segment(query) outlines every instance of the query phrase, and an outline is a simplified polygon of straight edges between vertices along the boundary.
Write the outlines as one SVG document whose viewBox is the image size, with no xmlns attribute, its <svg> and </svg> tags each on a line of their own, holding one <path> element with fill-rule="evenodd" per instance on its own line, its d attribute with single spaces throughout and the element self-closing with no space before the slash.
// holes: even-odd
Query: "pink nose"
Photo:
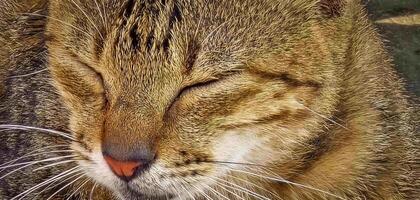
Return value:
<svg viewBox="0 0 420 200">
<path fill-rule="evenodd" d="M 119 161 L 109 156 L 104 155 L 105 160 L 111 169 L 116 175 L 125 180 L 129 180 L 133 178 L 135 176 L 136 172 L 137 171 L 141 169 L 143 165 L 141 162 L 135 161 Z"/>
</svg>

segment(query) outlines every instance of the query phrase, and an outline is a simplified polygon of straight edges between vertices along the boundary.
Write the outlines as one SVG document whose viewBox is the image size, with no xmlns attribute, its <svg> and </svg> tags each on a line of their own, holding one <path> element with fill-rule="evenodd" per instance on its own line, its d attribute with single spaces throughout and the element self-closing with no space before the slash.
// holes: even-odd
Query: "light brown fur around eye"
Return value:
<svg viewBox="0 0 420 200">
<path fill-rule="evenodd" d="M 41 134 L 42 130 L 26 137 L 21 135 L 26 131 L 9 130 L 7 135 L 0 134 L 4 148 L 0 160 L 6 162 L 8 157 L 17 156 L 51 145 L 63 145 L 69 152 L 60 149 L 33 157 L 38 160 L 57 156 L 72 156 L 70 161 L 41 170 L 32 171 L 43 164 L 31 166 L 21 174 L 10 176 L 0 183 L 0 196 L 6 200 L 26 193 L 27 198 L 54 199 L 74 198 L 107 200 L 116 199 L 336 199 L 415 199 L 418 195 L 418 111 L 405 90 L 402 81 L 397 75 L 378 35 L 368 20 L 360 2 L 355 0 L 292 0 L 278 1 L 266 0 L 170 1 L 104 0 L 7 1 L 0 3 L 0 17 L 7 19 L 0 23 L 0 124 L 21 124 L 58 130 L 67 138 Z M 106 158 L 120 162 L 138 163 L 134 177 L 122 177 L 118 167 L 108 165 Z M 39 190 L 30 188 L 73 167 L 78 170 L 76 175 L 40 186 Z M 38 70 L 42 70 L 25 80 L 20 75 Z M 4 128 L 34 129 L 20 126 L 0 126 Z"/>
</svg>

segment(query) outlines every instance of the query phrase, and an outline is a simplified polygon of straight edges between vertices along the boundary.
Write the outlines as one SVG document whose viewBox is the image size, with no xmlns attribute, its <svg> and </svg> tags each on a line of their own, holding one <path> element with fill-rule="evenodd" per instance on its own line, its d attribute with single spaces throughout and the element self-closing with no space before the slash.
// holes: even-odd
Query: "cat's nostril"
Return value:
<svg viewBox="0 0 420 200">
<path fill-rule="evenodd" d="M 125 181 L 129 181 L 149 168 L 149 167 L 156 158 L 156 152 L 152 143 L 142 143 L 138 141 L 134 144 L 128 144 L 128 142 L 115 142 L 119 140 L 106 138 L 105 138 L 102 144 L 102 150 L 103 156 L 106 162 L 112 171 L 121 179 Z"/>
<path fill-rule="evenodd" d="M 124 180 L 130 180 L 135 175 L 137 170 L 141 170 L 142 167 L 143 169 L 144 164 L 139 161 L 120 161 L 115 159 L 110 156 L 104 155 L 104 158 L 108 165 L 116 175 Z"/>
<path fill-rule="evenodd" d="M 128 182 L 128 181 L 132 180 L 135 176 L 146 170 L 150 165 L 153 160 L 154 159 L 140 159 L 142 158 L 127 160 L 119 159 L 110 155 L 106 153 L 103 153 L 104 158 L 109 167 L 114 173 L 116 175 L 121 179 Z"/>
</svg>

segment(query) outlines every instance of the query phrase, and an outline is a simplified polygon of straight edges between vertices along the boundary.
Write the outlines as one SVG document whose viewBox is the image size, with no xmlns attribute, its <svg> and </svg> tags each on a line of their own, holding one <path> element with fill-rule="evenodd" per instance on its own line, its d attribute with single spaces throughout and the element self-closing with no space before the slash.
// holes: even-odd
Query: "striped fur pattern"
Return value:
<svg viewBox="0 0 420 200">
<path fill-rule="evenodd" d="M 418 178 L 419 114 L 396 73 L 379 37 L 370 23 L 360 2 L 355 0 L 119 0 L 2 0 L 0 6 L 0 52 L 0 199 L 96 199 L 100 200 L 185 199 L 415 199 L 418 195 Z M 103 152 L 110 148 L 125 160 L 131 160 L 130 151 L 137 150 L 139 154 L 152 150 L 156 155 L 149 167 L 128 183 L 114 175 L 103 158 Z"/>
</svg>

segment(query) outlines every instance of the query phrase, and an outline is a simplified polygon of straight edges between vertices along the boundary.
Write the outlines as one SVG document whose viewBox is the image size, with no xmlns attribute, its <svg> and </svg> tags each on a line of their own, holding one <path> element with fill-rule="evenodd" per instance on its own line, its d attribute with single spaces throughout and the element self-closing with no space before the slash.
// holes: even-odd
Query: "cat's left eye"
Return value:
<svg viewBox="0 0 420 200">
<path fill-rule="evenodd" d="M 221 80 L 219 79 L 210 79 L 212 80 L 208 80 L 200 82 L 195 83 L 191 85 L 185 87 L 179 92 L 178 96 L 180 96 L 184 93 L 189 91 L 193 89 L 205 87 L 209 86 L 218 82 L 219 81 Z"/>
</svg>

